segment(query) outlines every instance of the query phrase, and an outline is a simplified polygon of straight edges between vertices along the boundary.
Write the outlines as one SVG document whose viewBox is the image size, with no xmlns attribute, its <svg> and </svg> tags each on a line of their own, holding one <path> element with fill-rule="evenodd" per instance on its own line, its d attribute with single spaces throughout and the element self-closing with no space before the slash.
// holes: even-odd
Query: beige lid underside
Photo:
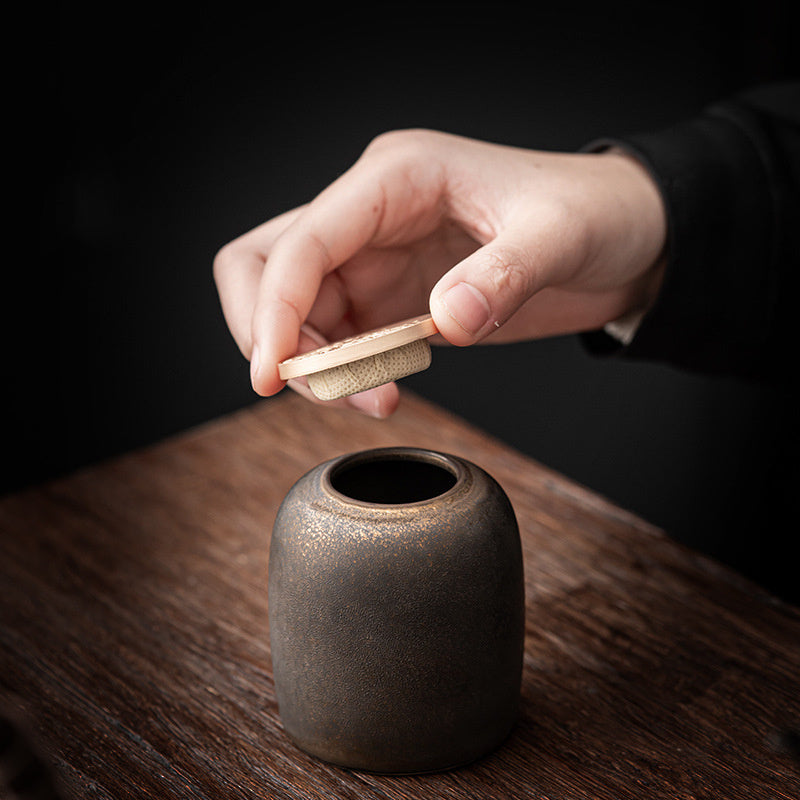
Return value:
<svg viewBox="0 0 800 800">
<path fill-rule="evenodd" d="M 315 373 L 387 351 L 433 335 L 437 330 L 429 313 L 376 329 L 336 342 L 324 346 L 309 352 L 292 357 L 279 363 L 279 375 L 282 380 L 286 380 Z"/>
</svg>

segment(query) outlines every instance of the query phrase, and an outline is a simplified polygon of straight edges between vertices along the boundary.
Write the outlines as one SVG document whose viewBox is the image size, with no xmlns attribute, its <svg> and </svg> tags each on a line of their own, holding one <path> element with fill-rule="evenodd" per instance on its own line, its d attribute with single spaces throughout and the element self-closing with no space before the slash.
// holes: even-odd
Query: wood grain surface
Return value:
<svg viewBox="0 0 800 800">
<path fill-rule="evenodd" d="M 0 709 L 25 732 L 65 798 L 199 798 L 374 799 L 525 798 L 549 800 L 648 798 L 782 800 L 800 798 L 800 614 L 726 569 L 678 545 L 654 527 L 405 391 L 398 414 L 383 423 L 344 410 L 322 409 L 287 393 L 148 448 L 0 500 Z M 490 472 L 508 492 L 520 523 L 526 570 L 527 625 L 521 720 L 505 744 L 485 759 L 450 773 L 398 777 L 351 771 L 319 762 L 296 749 L 283 735 L 273 694 L 267 622 L 267 561 L 270 532 L 278 504 L 296 479 L 313 466 L 343 452 L 395 444 L 427 447 L 464 456 Z M 0 796 L 17 797 L 0 783 Z"/>
</svg>

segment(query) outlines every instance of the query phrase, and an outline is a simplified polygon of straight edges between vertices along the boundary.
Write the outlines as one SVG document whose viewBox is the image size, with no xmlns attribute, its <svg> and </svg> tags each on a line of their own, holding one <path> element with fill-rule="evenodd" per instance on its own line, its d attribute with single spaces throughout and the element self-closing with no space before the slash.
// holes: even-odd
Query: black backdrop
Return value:
<svg viewBox="0 0 800 800">
<path fill-rule="evenodd" d="M 33 24 L 32 43 L 20 66 L 24 110 L 14 118 L 27 141 L 7 157 L 25 172 L 26 222 L 35 228 L 23 237 L 23 257 L 5 270 L 20 283 L 5 296 L 16 321 L 6 335 L 8 424 L 5 490 L 13 490 L 149 442 L 254 402 L 246 365 L 224 326 L 210 270 L 218 247 L 270 216 L 306 201 L 353 162 L 373 136 L 387 129 L 420 126 L 521 146 L 571 151 L 595 136 L 663 127 L 740 88 L 793 75 L 791 29 L 782 4 L 769 2 L 517 4 L 510 3 L 295 7 L 221 5 L 212 11 L 143 4 L 124 10 L 88 5 L 57 5 Z M 769 500 L 785 446 L 779 397 L 736 381 L 689 375 L 661 365 L 593 360 L 572 336 L 519 345 L 435 350 L 433 368 L 404 382 L 411 388 L 477 423 L 515 446 L 784 593 L 795 581 L 774 567 L 780 536 Z"/>
</svg>

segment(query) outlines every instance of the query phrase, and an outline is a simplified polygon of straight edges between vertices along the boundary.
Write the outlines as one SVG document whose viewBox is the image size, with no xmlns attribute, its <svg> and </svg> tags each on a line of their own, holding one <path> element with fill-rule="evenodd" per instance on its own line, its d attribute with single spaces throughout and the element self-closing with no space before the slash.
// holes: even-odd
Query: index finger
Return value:
<svg viewBox="0 0 800 800">
<path fill-rule="evenodd" d="M 278 238 L 270 251 L 259 285 L 251 323 L 252 350 L 251 373 L 253 388 L 261 395 L 271 395 L 280 390 L 285 383 L 278 377 L 277 362 L 296 354 L 300 330 L 313 306 L 324 277 L 346 261 L 373 240 L 380 227 L 386 203 L 386 196 L 380 181 L 365 175 L 354 167 L 319 194 Z"/>
<path fill-rule="evenodd" d="M 254 308 L 262 273 L 271 247 L 280 234 L 302 210 L 302 207 L 293 209 L 269 220 L 233 240 L 220 249 L 214 259 L 213 274 L 225 320 L 235 341 L 245 358 L 250 359 L 252 350 L 251 325 Z"/>
</svg>

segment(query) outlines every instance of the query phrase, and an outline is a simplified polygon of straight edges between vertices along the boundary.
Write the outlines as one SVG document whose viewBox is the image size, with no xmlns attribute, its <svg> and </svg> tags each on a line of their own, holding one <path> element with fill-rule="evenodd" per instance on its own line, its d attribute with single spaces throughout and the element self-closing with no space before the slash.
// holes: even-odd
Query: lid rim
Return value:
<svg viewBox="0 0 800 800">
<path fill-rule="evenodd" d="M 391 350 L 433 335 L 438 332 L 429 313 L 376 329 L 294 356 L 281 362 L 278 366 L 280 379 L 285 380 L 308 375 L 356 361 Z"/>
</svg>

